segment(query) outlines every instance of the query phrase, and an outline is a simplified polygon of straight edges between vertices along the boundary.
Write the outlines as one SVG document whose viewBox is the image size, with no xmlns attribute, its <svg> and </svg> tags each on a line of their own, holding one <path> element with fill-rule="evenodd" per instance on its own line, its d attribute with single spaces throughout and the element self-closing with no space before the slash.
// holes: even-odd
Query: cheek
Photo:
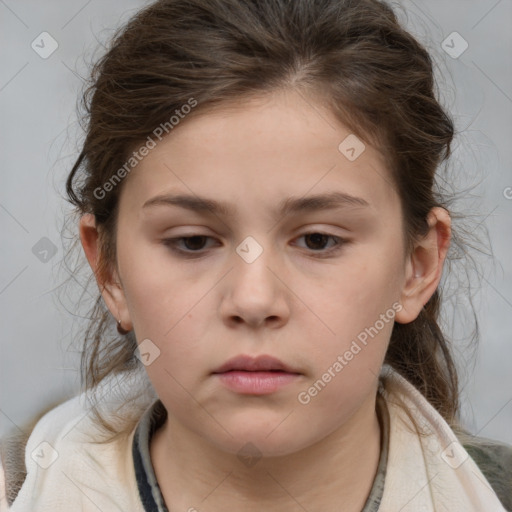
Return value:
<svg viewBox="0 0 512 512">
<path fill-rule="evenodd" d="M 118 260 L 120 272 L 123 277 L 123 284 L 127 304 L 138 339 L 149 337 L 161 338 L 172 330 L 177 323 L 184 317 L 198 299 L 193 292 L 193 287 L 187 281 L 186 275 L 179 266 L 172 262 L 164 247 L 160 247 L 155 242 L 149 243 L 140 236 L 141 240 L 137 240 L 137 235 L 126 230 L 120 238 L 118 248 Z"/>
<path fill-rule="evenodd" d="M 162 254 L 149 258 L 150 252 L 124 246 L 124 259 L 120 259 L 119 264 L 123 277 L 126 301 L 138 343 L 151 354 L 151 363 L 146 365 L 146 370 L 157 392 L 164 390 L 180 402 L 184 398 L 179 391 L 180 385 L 187 386 L 191 380 L 191 369 L 204 367 L 201 357 L 205 350 L 201 341 L 207 339 L 202 329 L 210 322 L 209 316 L 214 310 L 204 292 L 212 286 L 194 284 L 193 279 L 180 269 L 172 268 L 168 260 L 162 259 Z"/>
<path fill-rule="evenodd" d="M 375 251 L 368 251 L 359 253 L 342 265 L 329 271 L 328 276 L 316 276 L 317 280 L 303 283 L 303 287 L 297 294 L 305 299 L 305 304 L 311 304 L 311 309 L 317 314 L 318 318 L 324 325 L 323 331 L 339 337 L 356 336 L 361 330 L 374 324 L 400 297 L 399 288 L 399 281 L 400 271 L 395 259 Z"/>
<path fill-rule="evenodd" d="M 295 398 L 298 410 L 308 418 L 309 425 L 312 430 L 326 432 L 345 422 L 360 408 L 361 404 L 375 393 L 379 374 L 386 353 L 394 323 L 393 292 L 383 293 L 382 283 L 371 279 L 370 282 L 359 282 L 359 286 L 347 287 L 341 291 L 331 291 L 329 296 L 337 302 L 334 306 L 330 303 L 326 305 L 325 323 L 329 325 L 331 332 L 321 328 L 321 335 L 317 335 L 314 345 L 309 339 L 304 347 L 309 353 L 313 371 L 310 378 L 300 389 Z"/>
<path fill-rule="evenodd" d="M 171 410 L 185 414 L 191 414 L 191 394 L 196 394 L 199 384 L 204 380 L 211 369 L 208 365 L 209 361 L 207 355 L 211 352 L 211 348 L 206 344 L 208 340 L 201 323 L 197 321 L 196 314 L 186 313 L 186 307 L 183 315 L 180 311 L 166 315 L 170 322 L 162 322 L 158 325 L 159 313 L 154 310 L 149 311 L 143 321 L 138 327 L 140 332 L 146 333 L 143 338 L 151 340 L 151 347 L 157 355 L 151 363 L 145 369 L 151 382 L 157 393 Z M 153 324 L 149 315 L 153 315 L 156 319 Z M 137 332 L 136 336 L 138 340 L 143 337 Z M 197 399 L 202 400 L 199 395 Z M 139 314 L 144 315 L 144 311 Z"/>
<path fill-rule="evenodd" d="M 304 288 L 301 293 L 310 300 L 316 316 L 308 315 L 311 319 L 308 331 L 313 334 L 316 330 L 315 342 L 305 346 L 315 363 L 315 380 L 320 379 L 329 382 L 328 387 L 343 393 L 345 384 L 350 388 L 356 383 L 366 386 L 378 374 L 387 349 L 399 303 L 399 261 L 382 252 L 372 251 L 368 257 L 360 257 L 352 259 L 350 264 L 339 268 L 330 274 L 330 278 L 322 288 Z"/>
</svg>

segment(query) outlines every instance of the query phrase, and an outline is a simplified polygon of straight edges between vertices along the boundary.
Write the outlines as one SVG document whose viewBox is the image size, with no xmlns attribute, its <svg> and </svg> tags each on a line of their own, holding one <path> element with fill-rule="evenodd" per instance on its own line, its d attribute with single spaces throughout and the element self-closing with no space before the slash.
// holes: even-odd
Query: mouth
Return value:
<svg viewBox="0 0 512 512">
<path fill-rule="evenodd" d="M 245 355 L 240 355 L 229 360 L 214 371 L 212 375 L 218 378 L 222 384 L 232 391 L 243 394 L 262 395 L 272 393 L 289 384 L 294 381 L 302 375 L 298 370 L 290 366 L 271 356 L 263 355 L 257 357 L 253 357 Z"/>
<path fill-rule="evenodd" d="M 214 374 L 232 371 L 261 372 L 274 372 L 301 373 L 282 362 L 278 359 L 268 355 L 262 355 L 255 357 L 244 355 L 240 355 L 230 359 L 213 372 Z"/>
</svg>

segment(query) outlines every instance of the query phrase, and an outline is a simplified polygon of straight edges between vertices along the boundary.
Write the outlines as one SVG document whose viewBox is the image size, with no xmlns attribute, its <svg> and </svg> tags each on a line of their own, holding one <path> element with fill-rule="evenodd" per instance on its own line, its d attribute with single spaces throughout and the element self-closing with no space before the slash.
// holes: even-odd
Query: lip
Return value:
<svg viewBox="0 0 512 512">
<path fill-rule="evenodd" d="M 244 355 L 239 355 L 227 361 L 216 370 L 212 374 L 218 378 L 222 384 L 231 390 L 243 394 L 262 395 L 272 393 L 289 384 L 301 376 L 302 374 L 295 369 L 287 365 L 278 359 L 268 355 L 262 355 L 255 357 Z"/>
<path fill-rule="evenodd" d="M 267 355 L 260 355 L 255 357 L 247 355 L 239 355 L 230 359 L 212 373 L 222 373 L 230 371 L 262 372 L 277 371 L 281 371 L 289 373 L 299 373 L 293 368 L 292 368 L 273 356 Z"/>
</svg>

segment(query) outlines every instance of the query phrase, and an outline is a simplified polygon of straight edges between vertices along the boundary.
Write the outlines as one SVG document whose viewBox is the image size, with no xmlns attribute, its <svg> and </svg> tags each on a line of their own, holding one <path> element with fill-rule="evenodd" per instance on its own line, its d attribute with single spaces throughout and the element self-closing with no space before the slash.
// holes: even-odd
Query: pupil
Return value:
<svg viewBox="0 0 512 512">
<path fill-rule="evenodd" d="M 323 241 L 325 244 L 327 237 L 328 239 L 328 235 L 317 233 L 309 235 L 306 236 L 306 241 L 308 238 L 313 241 L 313 245 L 314 245 L 318 243 L 323 246 L 324 244 L 320 243 Z M 313 248 L 314 249 L 316 247 L 311 247 L 307 244 L 309 248 Z"/>
<path fill-rule="evenodd" d="M 185 243 L 188 249 L 196 250 L 202 248 L 203 243 L 204 243 L 204 236 L 196 236 L 192 237 L 188 237 L 185 239 Z M 194 244 L 194 240 L 196 242 L 203 242 L 198 244 Z"/>
</svg>

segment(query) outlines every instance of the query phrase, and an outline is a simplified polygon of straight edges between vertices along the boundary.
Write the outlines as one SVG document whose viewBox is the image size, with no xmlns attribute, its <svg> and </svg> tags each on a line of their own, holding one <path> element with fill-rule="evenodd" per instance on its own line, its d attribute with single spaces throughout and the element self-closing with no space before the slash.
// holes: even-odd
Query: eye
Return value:
<svg viewBox="0 0 512 512">
<path fill-rule="evenodd" d="M 348 240 L 329 234 L 318 232 L 309 232 L 299 237 L 298 239 L 304 238 L 306 242 L 306 248 L 315 254 L 316 257 L 324 257 L 340 250 L 342 246 L 348 243 Z M 198 235 L 194 234 L 188 236 L 165 239 L 161 242 L 173 251 L 181 255 L 190 257 L 199 256 L 206 252 L 205 247 L 207 240 L 214 240 L 213 238 L 205 235 Z M 335 242 L 330 249 L 325 250 L 325 246 L 330 240 Z"/>
<path fill-rule="evenodd" d="M 179 253 L 186 254 L 192 254 L 196 253 L 200 254 L 200 251 L 204 249 L 205 240 L 209 239 L 213 240 L 212 238 L 204 235 L 192 235 L 188 236 L 166 239 L 162 241 L 164 245 L 168 246 L 172 250 Z M 184 242 L 185 249 L 180 246 L 180 242 Z"/>
<path fill-rule="evenodd" d="M 306 242 L 306 248 L 314 252 L 318 252 L 322 254 L 329 254 L 338 250 L 348 241 L 342 238 L 324 233 L 318 232 L 310 232 L 303 235 L 299 237 L 299 239 L 304 238 Z M 333 240 L 335 243 L 331 245 L 331 249 L 324 250 L 326 244 L 328 243 L 329 239 Z"/>
</svg>

